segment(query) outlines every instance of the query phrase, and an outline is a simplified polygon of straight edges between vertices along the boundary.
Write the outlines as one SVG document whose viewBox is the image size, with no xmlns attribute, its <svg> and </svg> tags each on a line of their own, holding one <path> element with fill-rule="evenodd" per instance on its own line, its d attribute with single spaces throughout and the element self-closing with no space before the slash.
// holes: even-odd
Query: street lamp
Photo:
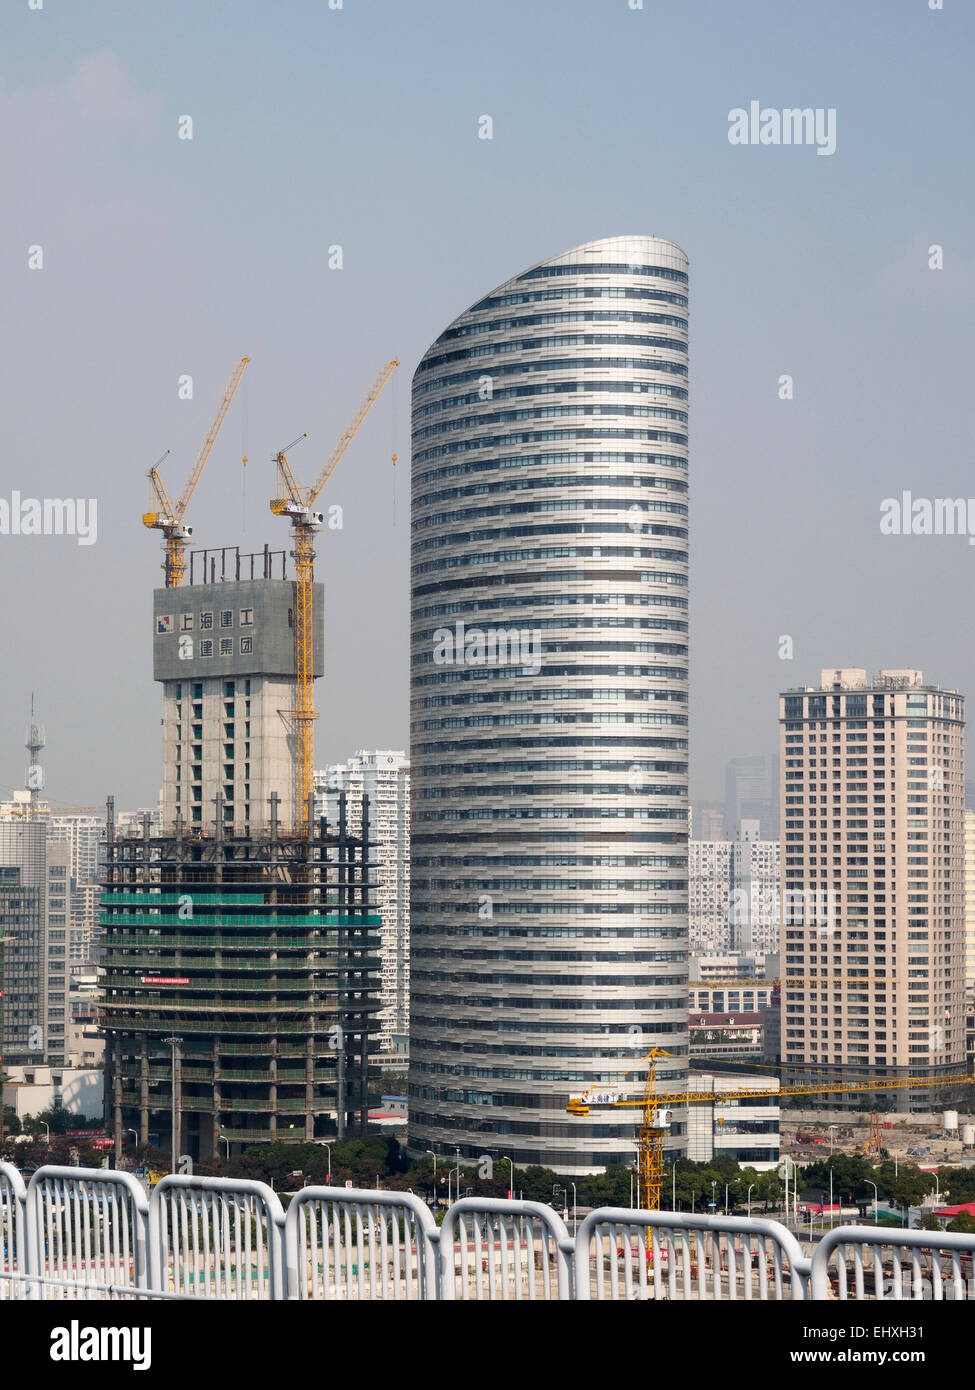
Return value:
<svg viewBox="0 0 975 1390">
<path fill-rule="evenodd" d="M 676 1195 L 676 1168 L 679 1160 L 679 1156 L 675 1156 L 672 1162 L 672 1210 L 677 1212 Z"/>
<path fill-rule="evenodd" d="M 833 1170 L 831 1165 L 830 1167 L 830 1228 L 832 1229 L 834 1223 L 833 1218 L 833 1209 L 834 1205 L 833 1190 Z"/>
<path fill-rule="evenodd" d="M 229 1162 L 230 1154 L 230 1147 L 231 1141 L 230 1137 L 224 1134 L 220 1135 L 221 1140 L 225 1143 L 226 1149 L 225 1157 Z"/>
<path fill-rule="evenodd" d="M 326 1185 L 331 1185 L 331 1144 L 324 1141 L 322 1146 L 326 1148 L 327 1154 L 327 1172 Z"/>
<path fill-rule="evenodd" d="M 876 1224 L 878 1220 L 878 1191 L 877 1184 L 870 1180 L 864 1180 L 869 1185 L 873 1187 L 875 1195 L 874 1206 L 874 1219 Z"/>
<path fill-rule="evenodd" d="M 751 1213 L 750 1208 L 750 1196 L 751 1192 L 755 1186 L 755 1184 L 750 1184 L 748 1188 L 747 1195 L 747 1214 L 749 1218 Z"/>
<path fill-rule="evenodd" d="M 46 1133 L 45 1139 L 48 1146 L 50 1146 L 50 1128 L 48 1123 L 38 1119 L 38 1123 L 44 1126 Z"/>
<path fill-rule="evenodd" d="M 511 1158 L 504 1155 L 499 1155 L 500 1159 L 509 1163 L 510 1172 L 509 1183 L 509 1199 L 514 1199 L 516 1195 L 514 1187 L 514 1182 L 515 1166 Z"/>
<path fill-rule="evenodd" d="M 138 1146 L 139 1138 L 138 1131 L 131 1127 L 127 1127 L 125 1133 L 133 1133 L 135 1145 Z"/>
<path fill-rule="evenodd" d="M 570 1185 L 573 1191 L 573 1234 L 575 1235 L 577 1228 L 577 1217 L 576 1208 L 577 1204 L 576 1197 L 576 1185 L 573 1181 Z"/>
<path fill-rule="evenodd" d="M 728 1206 L 729 1186 L 730 1185 L 726 1184 L 725 1189 L 725 1202 L 724 1213 L 727 1217 L 728 1213 Z"/>
<path fill-rule="evenodd" d="M 434 1150 L 430 1150 L 424 1151 L 433 1157 L 433 1166 L 434 1178 L 436 1177 L 437 1165 L 437 1156 Z"/>
<path fill-rule="evenodd" d="M 717 1180 L 711 1180 L 712 1192 L 712 1200 L 711 1207 L 714 1208 L 716 1207 L 716 1199 L 715 1195 Z"/>
<path fill-rule="evenodd" d="M 836 1127 L 835 1125 L 829 1125 L 828 1127 L 830 1148 L 830 1157 L 833 1153 L 833 1134 Z"/>
<path fill-rule="evenodd" d="M 171 1090 L 171 1172 L 177 1173 L 178 1157 L 177 1153 L 178 1143 L 177 1075 L 179 1057 L 179 1048 L 183 1040 L 180 1036 L 168 1036 L 162 1041 L 172 1047 Z"/>
</svg>

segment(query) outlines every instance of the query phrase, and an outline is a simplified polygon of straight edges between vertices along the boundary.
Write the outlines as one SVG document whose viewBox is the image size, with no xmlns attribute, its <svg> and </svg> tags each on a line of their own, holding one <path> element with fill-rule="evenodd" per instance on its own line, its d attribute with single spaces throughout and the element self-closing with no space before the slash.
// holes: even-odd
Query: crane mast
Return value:
<svg viewBox="0 0 975 1390">
<path fill-rule="evenodd" d="M 274 456 L 277 472 L 277 496 L 271 500 L 270 509 L 274 515 L 290 517 L 292 525 L 296 579 L 296 691 L 294 708 L 291 712 L 297 741 L 295 823 L 299 834 L 307 828 L 309 798 L 313 789 L 314 721 L 317 717 L 314 707 L 313 594 L 315 547 L 314 537 L 324 521 L 321 514 L 312 510 L 314 502 L 398 364 L 393 358 L 377 375 L 349 424 L 311 486 L 303 489 L 296 480 L 284 449 Z M 308 436 L 302 434 L 288 449 Z"/>
</svg>

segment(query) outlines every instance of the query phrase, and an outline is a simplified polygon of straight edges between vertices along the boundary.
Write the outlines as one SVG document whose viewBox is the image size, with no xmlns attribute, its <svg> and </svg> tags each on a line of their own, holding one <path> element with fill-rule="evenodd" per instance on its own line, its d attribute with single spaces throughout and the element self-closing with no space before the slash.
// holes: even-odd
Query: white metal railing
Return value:
<svg viewBox="0 0 975 1390">
<path fill-rule="evenodd" d="M 445 1300 L 548 1300 L 570 1298 L 572 1241 L 562 1220 L 553 1209 L 536 1202 L 471 1197 L 458 1200 L 446 1212 L 440 1232 L 440 1297 Z"/>
<path fill-rule="evenodd" d="M 957 1233 L 883 1229 L 848 1226 L 835 1228 L 819 1242 L 811 1263 L 812 1297 L 816 1299 L 897 1300 L 975 1300 L 973 1269 L 974 1237 Z"/>
<path fill-rule="evenodd" d="M 27 1276 L 34 1281 L 26 1297 L 60 1297 L 115 1298 L 147 1287 L 147 1228 L 148 1206 L 143 1188 L 130 1173 L 51 1166 L 36 1170 L 27 1186 L 25 1210 Z"/>
<path fill-rule="evenodd" d="M 289 1298 L 304 1300 L 425 1300 L 437 1297 L 436 1246 L 439 1235 L 434 1218 L 425 1204 L 413 1194 L 327 1187 L 307 1187 L 293 1197 L 288 1209 L 285 1230 Z"/>
<path fill-rule="evenodd" d="M 439 1229 L 428 1206 L 412 1193 L 321 1187 L 295 1193 L 286 1215 L 277 1194 L 260 1182 L 175 1175 L 161 1180 L 148 1198 L 131 1173 L 54 1167 L 38 1169 L 27 1185 L 12 1166 L 0 1163 L 0 1299 L 96 1299 L 382 1301 L 650 1300 L 661 1301 L 883 1299 L 975 1300 L 975 1235 L 842 1226 L 823 1236 L 811 1260 L 804 1255 L 794 1234 L 771 1220 L 606 1208 L 590 1212 L 573 1238 L 556 1212 L 541 1203 L 467 1197 L 450 1206 Z"/>
<path fill-rule="evenodd" d="M 778 1223 L 761 1218 L 741 1218 L 603 1208 L 590 1213 L 579 1229 L 574 1242 L 574 1298 L 581 1300 L 736 1300 L 777 1301 L 806 1298 L 810 1265 L 794 1235 Z"/>
<path fill-rule="evenodd" d="M 10 1165 L 0 1162 L 0 1300 L 27 1297 L 27 1286 L 16 1276 L 26 1269 L 26 1249 L 25 1245 L 26 1229 L 26 1188 L 20 1173 Z"/>
<path fill-rule="evenodd" d="M 173 1175 L 163 1178 L 153 1190 L 149 1206 L 150 1270 L 152 1288 L 196 1298 L 240 1300 L 277 1300 L 285 1298 L 284 1213 L 279 1197 L 266 1185 L 256 1181 Z"/>
</svg>

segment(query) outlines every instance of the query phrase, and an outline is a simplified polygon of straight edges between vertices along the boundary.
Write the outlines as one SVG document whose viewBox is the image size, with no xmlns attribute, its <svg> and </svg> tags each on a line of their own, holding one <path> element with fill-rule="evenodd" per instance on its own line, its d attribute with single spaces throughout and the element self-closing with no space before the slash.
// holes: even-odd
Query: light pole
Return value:
<svg viewBox="0 0 975 1390">
<path fill-rule="evenodd" d="M 832 1229 L 834 1223 L 833 1218 L 833 1208 L 834 1204 L 833 1193 L 833 1171 L 831 1165 L 830 1170 L 830 1228 Z"/>
<path fill-rule="evenodd" d="M 511 1158 L 500 1154 L 500 1158 L 508 1162 L 510 1170 L 508 1198 L 512 1201 L 515 1197 L 514 1182 L 515 1166 Z"/>
<path fill-rule="evenodd" d="M 934 1178 L 935 1182 L 935 1194 L 937 1199 L 940 1200 L 940 1188 L 938 1175 L 935 1171 L 931 1174 Z"/>
<path fill-rule="evenodd" d="M 830 1148 L 830 1155 L 832 1158 L 833 1150 L 833 1135 L 836 1125 L 829 1125 L 828 1127 Z"/>
<path fill-rule="evenodd" d="M 456 1196 L 458 1201 L 460 1197 L 460 1182 L 461 1178 L 460 1163 L 460 1152 L 459 1147 L 455 1149 L 456 1157 Z"/>
<path fill-rule="evenodd" d="M 748 1188 L 747 1195 L 747 1214 L 750 1219 L 750 1203 L 751 1202 L 750 1195 L 755 1185 L 756 1184 L 750 1184 Z"/>
<path fill-rule="evenodd" d="M 633 1170 L 631 1166 L 630 1173 L 630 1210 L 634 1210 L 633 1203 Z"/>
<path fill-rule="evenodd" d="M 676 1155 L 672 1162 L 672 1210 L 676 1212 L 677 1208 L 676 1199 L 676 1169 L 679 1159 Z"/>
<path fill-rule="evenodd" d="M 877 1184 L 870 1180 L 865 1180 L 869 1186 L 873 1187 L 875 1195 L 874 1204 L 874 1219 L 876 1224 L 878 1220 L 878 1191 Z"/>
<path fill-rule="evenodd" d="M 44 1126 L 46 1133 L 45 1139 L 48 1146 L 50 1146 L 50 1127 L 48 1123 L 38 1119 L 38 1123 Z"/>
<path fill-rule="evenodd" d="M 728 1213 L 728 1208 L 729 1186 L 730 1185 L 726 1184 L 725 1189 L 725 1202 L 724 1213 L 727 1217 Z"/>
<path fill-rule="evenodd" d="M 716 1199 L 715 1194 L 716 1190 L 717 1180 L 711 1180 L 712 1192 L 712 1200 L 711 1207 L 714 1208 L 716 1207 Z"/>
<path fill-rule="evenodd" d="M 127 1127 L 125 1132 L 133 1134 L 136 1147 L 138 1147 L 138 1143 L 139 1137 L 138 1131 L 130 1127 Z"/>
<path fill-rule="evenodd" d="M 220 1138 L 226 1144 L 226 1151 L 225 1156 L 228 1162 L 230 1157 L 230 1149 L 231 1139 L 226 1134 L 221 1134 Z"/>
<path fill-rule="evenodd" d="M 571 1185 L 573 1192 L 573 1234 L 575 1235 L 577 1228 L 577 1214 L 576 1185 L 573 1181 L 570 1185 Z"/>
<path fill-rule="evenodd" d="M 178 1115 L 177 1092 L 177 1080 L 179 1057 L 179 1048 L 183 1040 L 180 1036 L 170 1036 L 163 1039 L 164 1043 L 171 1045 L 172 1051 L 171 1090 L 171 1172 L 177 1173 L 178 1159 L 177 1151 L 178 1145 Z"/>
<path fill-rule="evenodd" d="M 326 1185 L 331 1185 L 331 1144 L 327 1142 L 323 1143 L 323 1145 L 326 1149 L 327 1153 L 327 1172 Z"/>
</svg>

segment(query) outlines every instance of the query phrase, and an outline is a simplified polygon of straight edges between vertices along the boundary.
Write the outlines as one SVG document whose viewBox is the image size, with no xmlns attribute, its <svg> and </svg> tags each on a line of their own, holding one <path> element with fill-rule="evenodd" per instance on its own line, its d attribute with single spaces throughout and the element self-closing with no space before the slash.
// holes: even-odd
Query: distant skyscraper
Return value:
<svg viewBox="0 0 975 1390">
<path fill-rule="evenodd" d="M 413 861 L 410 1147 L 474 1157 L 487 1151 L 575 1172 L 633 1160 L 634 1123 L 610 1112 L 575 1120 L 564 1113 L 569 1093 L 616 1080 L 654 1046 L 668 1050 L 657 1075 L 666 1084 L 683 1081 L 687 1056 L 687 258 L 673 242 L 637 235 L 592 242 L 540 263 L 499 286 L 456 319 L 424 354 L 413 381 L 412 733 Z M 679 1144 L 684 1120 L 676 1115 L 672 1139 Z"/>
<path fill-rule="evenodd" d="M 720 840 L 724 839 L 724 818 L 723 803 L 699 801 L 693 803 L 689 817 L 689 831 L 691 839 L 705 841 Z"/>
<path fill-rule="evenodd" d="M 761 838 L 771 840 L 778 837 L 778 760 L 760 755 L 731 759 L 727 765 L 725 789 L 725 838 L 730 840 L 734 838 L 738 824 L 743 820 L 756 820 L 760 822 Z"/>
<path fill-rule="evenodd" d="M 884 671 L 870 684 L 863 669 L 824 670 L 821 689 L 790 690 L 780 697 L 783 772 L 783 1064 L 817 1063 L 842 1070 L 846 1078 L 946 1075 L 964 1068 L 965 917 L 963 819 L 964 771 L 964 701 L 957 693 L 924 683 L 919 670 Z M 899 1108 L 931 1109 L 934 1092 L 899 1092 Z M 819 1104 L 843 1104 L 826 1096 Z"/>
<path fill-rule="evenodd" d="M 361 833 L 363 797 L 369 797 L 371 837 L 372 910 L 381 917 L 381 1010 L 376 1017 L 380 1027 L 378 1042 L 381 1051 L 405 1055 L 408 1047 L 409 996 L 410 800 L 409 763 L 403 750 L 360 751 L 346 762 L 327 766 L 324 771 L 315 773 L 316 812 L 337 823 L 340 793 L 346 793 L 349 832 L 357 836 Z"/>
</svg>

